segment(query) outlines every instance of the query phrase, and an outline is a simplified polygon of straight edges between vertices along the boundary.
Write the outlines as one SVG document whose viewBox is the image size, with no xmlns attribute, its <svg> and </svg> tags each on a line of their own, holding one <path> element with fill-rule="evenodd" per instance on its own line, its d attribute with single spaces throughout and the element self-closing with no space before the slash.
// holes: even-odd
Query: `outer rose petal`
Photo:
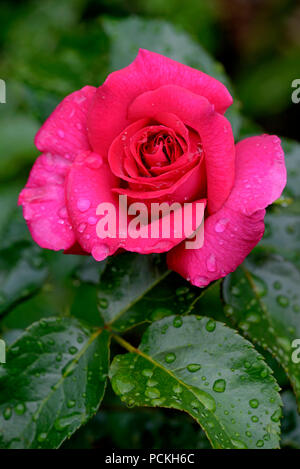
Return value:
<svg viewBox="0 0 300 469">
<path fill-rule="evenodd" d="M 234 140 L 230 123 L 225 117 L 215 112 L 212 105 L 203 97 L 197 95 L 188 90 L 178 86 L 169 85 L 144 93 L 136 98 L 130 106 L 128 112 L 129 118 L 133 120 L 140 119 L 143 115 L 149 117 L 154 117 L 165 110 L 176 115 L 187 125 L 194 129 L 199 133 L 201 140 L 205 157 L 207 183 L 208 209 L 211 214 L 220 209 L 230 193 L 234 182 L 235 166 L 235 151 Z"/>
<path fill-rule="evenodd" d="M 96 91 L 95 87 L 87 86 L 69 95 L 60 103 L 41 128 L 37 134 L 35 140 L 36 147 L 42 152 L 49 152 L 55 154 L 59 154 L 69 159 L 73 160 L 78 152 L 90 149 L 87 134 L 87 114 L 90 103 L 93 96 Z"/>
<path fill-rule="evenodd" d="M 232 103 L 232 98 L 227 89 L 222 83 L 202 72 L 177 62 L 159 54 L 144 50 L 140 50 L 134 62 L 125 68 L 110 74 L 103 85 L 97 90 L 89 116 L 88 130 L 91 144 L 94 151 L 98 152 L 107 152 L 112 141 L 130 123 L 127 117 L 127 109 L 129 105 L 139 94 L 167 85 L 174 84 L 185 88 L 198 95 L 206 97 L 215 107 L 217 112 L 224 113 Z"/>
<path fill-rule="evenodd" d="M 183 243 L 168 253 L 168 263 L 169 267 L 188 279 L 196 286 L 206 286 L 212 281 L 224 276 L 235 270 L 260 240 L 264 232 L 264 222 L 265 208 L 280 196 L 286 183 L 286 170 L 284 164 L 284 157 L 279 138 L 274 136 L 263 136 L 245 139 L 237 145 L 236 181 L 232 192 L 224 206 L 216 213 L 208 217 L 204 224 L 204 246 L 198 250 L 185 250 Z"/>
<path fill-rule="evenodd" d="M 19 204 L 23 206 L 23 214 L 33 238 L 41 247 L 55 250 L 68 249 L 75 243 L 75 237 L 69 219 L 66 207 L 65 192 L 64 184 L 66 175 L 70 165 L 69 161 L 59 156 L 54 156 L 48 153 L 38 157 L 32 169 L 26 186 L 22 191 L 19 197 Z"/>
<path fill-rule="evenodd" d="M 95 259 L 99 261 L 114 253 L 120 248 L 130 251 L 144 254 L 156 252 L 165 252 L 181 242 L 187 236 L 183 233 L 181 238 L 176 238 L 171 234 L 170 238 L 166 239 L 154 238 L 142 238 L 134 239 L 130 236 L 122 238 L 118 237 L 106 238 L 100 239 L 96 232 L 97 224 L 100 218 L 97 214 L 97 208 L 100 203 L 109 203 L 116 208 L 117 229 L 118 228 L 119 212 L 119 203 L 118 196 L 112 192 L 112 188 L 119 184 L 117 178 L 113 175 L 107 162 L 102 159 L 99 155 L 89 152 L 85 152 L 77 156 L 69 172 L 66 185 L 68 210 L 76 235 L 77 240 L 85 251 L 91 253 Z M 192 231 L 187 235 L 191 235 L 198 226 L 195 222 L 199 220 L 194 209 L 193 215 Z M 201 202 L 204 211 L 206 200 L 199 200 L 196 202 Z M 170 217 L 173 218 L 173 212 Z"/>
</svg>

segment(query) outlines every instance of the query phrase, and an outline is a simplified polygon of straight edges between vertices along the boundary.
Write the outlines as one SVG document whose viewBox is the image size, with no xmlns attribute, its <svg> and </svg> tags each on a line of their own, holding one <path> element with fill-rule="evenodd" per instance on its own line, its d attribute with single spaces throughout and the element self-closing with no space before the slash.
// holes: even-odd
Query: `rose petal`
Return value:
<svg viewBox="0 0 300 469">
<path fill-rule="evenodd" d="M 127 110 L 129 105 L 137 96 L 146 91 L 152 90 L 165 85 L 172 84 L 181 86 L 200 96 L 204 96 L 214 105 L 217 112 L 224 113 L 232 103 L 232 98 L 224 85 L 220 82 L 202 72 L 182 64 L 156 53 L 145 50 L 140 50 L 138 56 L 131 65 L 110 75 L 102 86 L 97 90 L 89 116 L 88 127 L 91 144 L 94 151 L 107 153 L 111 143 L 129 123 L 127 116 Z"/>
<path fill-rule="evenodd" d="M 36 147 L 42 152 L 50 152 L 54 154 L 59 154 L 69 159 L 73 160 L 78 152 L 90 149 L 87 133 L 87 115 L 91 100 L 97 89 L 90 86 L 86 86 L 80 90 L 68 95 L 57 107 L 46 121 L 37 134 L 35 140 Z"/>
<path fill-rule="evenodd" d="M 74 244 L 75 238 L 66 207 L 65 190 L 64 183 L 66 175 L 70 165 L 68 161 L 60 156 L 52 155 L 48 153 L 38 157 L 31 171 L 27 184 L 20 194 L 19 199 L 19 205 L 23 205 L 23 214 L 33 238 L 41 247 L 55 250 L 68 249 Z"/>
<path fill-rule="evenodd" d="M 113 254 L 120 248 L 130 251 L 143 253 L 164 252 L 169 250 L 191 234 L 197 228 L 199 219 L 193 211 L 191 228 L 189 233 L 185 233 L 183 229 L 180 237 L 176 236 L 174 225 L 174 215 L 172 211 L 170 215 L 171 224 L 170 237 L 167 239 L 161 237 L 155 238 L 140 238 L 134 239 L 129 230 L 129 235 L 119 236 L 119 198 L 113 193 L 111 189 L 118 184 L 117 178 L 113 175 L 106 161 L 101 160 L 101 165 L 97 167 L 90 167 L 87 163 L 88 159 L 100 157 L 94 153 L 84 152 L 77 157 L 72 165 L 67 178 L 67 194 L 68 208 L 76 236 L 78 241 L 84 250 L 92 254 L 96 260 L 101 260 L 108 256 Z M 102 203 L 109 203 L 115 208 L 116 218 L 116 226 L 117 230 L 114 237 L 100 238 L 97 233 L 97 224 L 101 217 L 97 211 L 98 206 Z M 197 204 L 201 203 L 203 216 L 206 200 L 198 200 L 192 203 L 195 211 Z M 154 224 L 161 226 L 162 221 L 156 222 L 154 220 Z M 149 224 L 144 229 L 151 233 Z M 129 225 L 124 226 L 127 232 Z M 133 217 L 128 217 L 129 222 Z"/>
<path fill-rule="evenodd" d="M 225 117 L 215 112 L 212 105 L 208 102 L 206 98 L 199 96 L 186 89 L 173 85 L 169 85 L 142 94 L 136 98 L 130 106 L 128 114 L 131 120 L 141 119 L 142 115 L 154 119 L 156 115 L 166 110 L 178 116 L 184 124 L 194 129 L 199 133 L 205 157 L 207 180 L 208 211 L 212 213 L 216 212 L 224 203 L 231 191 L 234 179 L 235 153 L 234 140 L 230 123 Z"/>
<path fill-rule="evenodd" d="M 204 225 L 204 244 L 202 248 L 197 250 L 186 250 L 182 244 L 172 250 L 167 257 L 169 267 L 188 279 L 197 286 L 206 286 L 212 281 L 224 276 L 236 269 L 260 240 L 264 232 L 264 222 L 265 208 L 280 196 L 286 183 L 286 170 L 284 164 L 284 155 L 280 145 L 280 140 L 274 136 L 262 136 L 245 139 L 237 145 L 236 181 L 232 192 L 226 203 L 219 211 L 206 219 Z"/>
</svg>

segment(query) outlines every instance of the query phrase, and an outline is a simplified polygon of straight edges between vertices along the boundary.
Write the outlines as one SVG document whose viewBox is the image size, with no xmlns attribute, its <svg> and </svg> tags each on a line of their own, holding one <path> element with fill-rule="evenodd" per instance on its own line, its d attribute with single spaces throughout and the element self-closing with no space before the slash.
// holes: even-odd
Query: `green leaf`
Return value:
<svg viewBox="0 0 300 469">
<path fill-rule="evenodd" d="M 287 140 L 283 140 L 283 146 L 286 158 L 285 157 L 288 178 L 286 187 L 284 191 L 281 206 L 273 206 L 267 214 L 265 219 L 266 223 L 266 231 L 260 245 L 272 252 L 278 253 L 296 265 L 300 270 L 300 194 L 299 181 L 300 173 L 299 169 L 300 165 L 300 144 L 296 142 Z M 286 203 L 292 200 L 292 204 Z"/>
<path fill-rule="evenodd" d="M 47 275 L 47 271 L 41 249 L 26 242 L 23 242 L 15 244 L 8 248 L 0 250 L 0 315 L 18 301 L 23 299 L 28 296 L 41 287 Z"/>
<path fill-rule="evenodd" d="M 297 269 L 289 262 L 278 256 L 261 254 L 258 250 L 257 254 L 252 254 L 237 270 L 226 278 L 223 285 L 223 295 L 226 305 L 225 310 L 232 320 L 248 337 L 273 354 L 285 370 L 288 375 L 293 387 L 300 407 L 300 366 L 292 361 L 293 350 L 292 345 L 294 340 L 300 337 L 300 294 L 299 290 L 300 280 L 300 275 Z"/>
<path fill-rule="evenodd" d="M 291 140 L 283 139 L 282 143 L 285 155 L 285 160 L 287 171 L 287 185 L 284 192 L 286 195 L 295 198 L 300 198 L 300 189 L 299 185 L 300 171 L 300 144 L 297 142 Z"/>
<path fill-rule="evenodd" d="M 18 195 L 22 188 L 22 183 L 18 182 L 11 183 L 1 184 L 0 195 L 0 245 L 2 248 L 3 242 L 3 238 L 5 238 L 5 232 L 4 234 L 5 229 L 11 220 L 12 216 L 16 211 Z"/>
<path fill-rule="evenodd" d="M 205 314 L 214 319 L 227 324 L 229 321 L 224 312 L 223 304 L 221 299 L 222 281 L 223 280 L 219 280 L 206 287 L 200 295 L 195 301 L 193 305 L 192 314 L 200 315 L 204 316 Z"/>
<path fill-rule="evenodd" d="M 193 41 L 189 35 L 180 31 L 175 27 L 165 21 L 157 20 L 144 19 L 136 17 L 132 17 L 121 20 L 104 19 L 104 28 L 109 37 L 111 42 L 110 59 L 110 65 L 113 70 L 117 70 L 126 66 L 136 58 L 139 48 L 147 49 L 164 55 L 170 58 L 192 67 L 197 68 L 210 75 L 218 79 L 228 86 L 230 85 L 229 81 L 225 73 L 222 65 L 214 60 L 197 42 Z"/>
<path fill-rule="evenodd" d="M 33 163 L 37 151 L 34 146 L 34 137 L 39 127 L 38 122 L 30 116 L 24 114 L 20 114 L 13 117 L 2 116 L 0 120 L 0 151 L 1 155 L 0 164 L 0 169 L 1 179 L 8 176 L 14 175 L 16 172 L 16 167 L 18 171 L 27 163 Z"/>
<path fill-rule="evenodd" d="M 201 294 L 201 289 L 192 286 L 178 275 L 167 270 L 165 264 L 158 255 L 151 255 L 143 256 L 138 254 L 126 253 L 111 260 L 101 276 L 98 292 L 99 309 L 106 323 L 115 330 L 123 331 L 143 322 L 150 322 L 172 314 L 176 311 L 182 313 L 188 312 L 197 295 Z"/>
<path fill-rule="evenodd" d="M 92 449 L 92 447 L 101 448 L 106 447 L 130 450 L 131 449 L 143 449 L 147 448 L 156 449 L 163 449 L 168 448 L 177 449 L 210 449 L 211 447 L 204 433 L 199 426 L 188 414 L 170 409 L 153 409 L 145 407 L 128 408 L 125 404 L 123 404 L 113 391 L 109 385 L 101 406 L 101 411 L 91 421 L 72 436 L 71 439 L 65 442 L 62 449 Z"/>
<path fill-rule="evenodd" d="M 211 319 L 194 316 L 181 317 L 173 316 L 154 323 L 148 329 L 143 337 L 139 349 L 135 349 L 118 336 L 116 340 L 131 352 L 114 358 L 110 371 L 113 389 L 129 406 L 149 406 L 170 407 L 188 412 L 201 425 L 214 448 L 273 448 L 278 446 L 280 419 L 280 397 L 277 392 L 278 387 L 269 368 L 250 343 L 225 326 Z"/>
<path fill-rule="evenodd" d="M 91 325 L 97 326 L 99 327 L 103 326 L 103 320 L 99 312 L 97 305 L 97 288 L 95 285 L 87 284 L 79 284 L 76 289 L 73 302 L 70 313 L 72 317 L 73 316 L 83 320 Z"/>
<path fill-rule="evenodd" d="M 238 95 L 244 104 L 245 113 L 255 116 L 272 116 L 283 111 L 290 105 L 292 91 L 291 84 L 295 78 L 295 63 L 299 63 L 300 54 L 299 49 L 295 47 L 283 54 L 277 54 L 260 61 L 258 65 L 254 66 L 252 64 L 244 69 L 235 84 Z"/>
<path fill-rule="evenodd" d="M 282 433 L 281 445 L 284 447 L 288 447 L 296 449 L 300 449 L 300 418 L 299 414 L 297 410 L 297 404 L 294 397 L 293 393 L 289 390 L 282 393 L 283 407 Z"/>
<path fill-rule="evenodd" d="M 86 422 L 96 412 L 104 394 L 109 358 L 109 335 L 106 330 L 88 328 L 76 320 L 67 318 L 50 318 L 34 324 L 12 345 L 7 354 L 7 364 L 0 367 L 0 386 L 2 390 L 0 396 L 0 447 L 13 449 L 20 448 L 56 448 L 80 426 Z"/>
<path fill-rule="evenodd" d="M 266 228 L 264 236 L 259 246 L 266 248 L 270 251 L 281 255 L 288 260 L 292 262 L 300 269 L 300 204 L 294 203 L 289 207 L 275 207 L 266 215 L 265 220 Z"/>
</svg>

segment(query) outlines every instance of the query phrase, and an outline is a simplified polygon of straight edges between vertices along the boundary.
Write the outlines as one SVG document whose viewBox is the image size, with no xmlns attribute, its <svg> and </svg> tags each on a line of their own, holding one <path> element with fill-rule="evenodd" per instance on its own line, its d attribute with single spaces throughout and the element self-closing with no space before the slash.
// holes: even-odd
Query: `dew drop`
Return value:
<svg viewBox="0 0 300 469">
<path fill-rule="evenodd" d="M 89 199 L 81 198 L 77 201 L 77 207 L 80 212 L 84 212 L 86 211 L 90 208 L 91 204 L 90 200 Z"/>
<path fill-rule="evenodd" d="M 276 423 L 279 422 L 279 421 L 281 417 L 281 409 L 277 409 L 273 414 L 272 413 L 271 420 Z"/>
<path fill-rule="evenodd" d="M 69 400 L 67 403 L 67 407 L 69 408 L 73 408 L 76 404 L 76 401 L 72 400 Z"/>
<path fill-rule="evenodd" d="M 81 223 L 78 227 L 78 231 L 79 233 L 83 233 L 85 230 L 87 225 L 85 223 Z"/>
<path fill-rule="evenodd" d="M 171 352 L 171 353 L 166 354 L 165 359 L 166 363 L 170 364 L 174 362 L 176 360 L 176 356 L 175 354 Z"/>
<path fill-rule="evenodd" d="M 274 289 L 278 290 L 282 288 L 282 286 L 280 282 L 279 281 L 275 281 L 273 284 Z"/>
<path fill-rule="evenodd" d="M 216 392 L 221 393 L 225 391 L 226 387 L 226 381 L 223 379 L 219 379 L 215 381 L 213 385 L 213 390 Z"/>
<path fill-rule="evenodd" d="M 115 384 L 119 392 L 119 394 L 125 394 L 129 392 L 134 388 L 134 384 L 128 381 L 127 379 L 123 378 L 118 378 L 117 380 L 116 378 Z"/>
<path fill-rule="evenodd" d="M 216 262 L 215 255 L 213 254 L 211 254 L 208 258 L 206 262 L 207 268 L 209 272 L 215 272 L 216 270 Z"/>
<path fill-rule="evenodd" d="M 215 231 L 218 233 L 222 233 L 225 230 L 229 220 L 227 219 L 221 219 L 216 223 L 215 227 Z"/>
<path fill-rule="evenodd" d="M 144 369 L 143 371 L 142 369 L 142 374 L 143 376 L 151 378 L 153 374 L 153 371 L 149 369 Z"/>
<path fill-rule="evenodd" d="M 216 409 L 216 404 L 215 400 L 211 395 L 204 391 L 200 389 L 194 387 L 192 388 L 193 392 L 193 393 L 207 410 L 214 412 Z"/>
<path fill-rule="evenodd" d="M 97 223 L 98 219 L 96 217 L 90 216 L 92 217 L 89 217 L 87 221 L 88 221 L 88 224 L 93 225 L 95 225 Z"/>
<path fill-rule="evenodd" d="M 19 415 L 23 415 L 25 412 L 26 408 L 24 404 L 22 403 L 20 403 L 16 405 L 14 409 L 16 414 Z"/>
<path fill-rule="evenodd" d="M 97 245 L 93 246 L 92 251 L 91 250 L 92 255 L 96 261 L 101 261 L 105 259 L 109 254 L 109 248 L 105 244 Z"/>
<path fill-rule="evenodd" d="M 277 302 L 280 306 L 285 308 L 286 307 L 289 305 L 289 300 L 286 296 L 282 295 L 278 295 L 276 299 Z"/>
<path fill-rule="evenodd" d="M 201 365 L 199 364 L 189 364 L 188 366 L 187 364 L 187 369 L 188 371 L 193 373 L 196 372 L 201 369 Z"/>
<path fill-rule="evenodd" d="M 145 394 L 148 397 L 152 399 L 159 398 L 160 396 L 160 391 L 156 388 L 149 388 L 151 389 L 146 389 Z"/>
<path fill-rule="evenodd" d="M 207 285 L 209 282 L 207 278 L 208 277 L 197 276 L 193 279 L 192 283 L 196 286 L 199 287 L 203 287 Z"/>
<path fill-rule="evenodd" d="M 47 433 L 43 432 L 39 434 L 37 438 L 38 442 L 42 443 L 43 442 L 47 439 Z"/>
<path fill-rule="evenodd" d="M 59 209 L 58 212 L 58 216 L 62 218 L 67 218 L 68 216 L 67 210 L 66 207 L 63 207 Z"/>
<path fill-rule="evenodd" d="M 249 447 L 247 447 L 246 443 L 241 440 L 235 439 L 231 439 L 231 441 L 235 448 L 240 449 L 246 449 Z"/>
<path fill-rule="evenodd" d="M 182 326 L 183 322 L 181 317 L 179 315 L 178 317 L 174 318 L 173 322 L 173 326 L 176 328 L 180 328 Z"/>
<path fill-rule="evenodd" d="M 173 388 L 173 392 L 176 394 L 180 394 L 182 391 L 182 387 L 178 384 L 176 385 L 174 385 Z"/>
<path fill-rule="evenodd" d="M 256 399 L 251 399 L 249 402 L 250 407 L 255 408 L 257 408 L 259 405 L 259 401 Z"/>
<path fill-rule="evenodd" d="M 164 403 L 165 399 L 166 398 L 159 398 L 157 399 L 153 399 L 151 402 L 152 405 L 155 406 L 160 406 Z"/>
<path fill-rule="evenodd" d="M 98 169 L 102 166 L 103 162 L 103 160 L 101 156 L 99 155 L 95 156 L 90 156 L 87 158 L 86 159 L 86 164 L 92 169 Z"/>
<path fill-rule="evenodd" d="M 70 350 L 68 350 L 71 355 L 75 355 L 77 353 L 78 349 L 74 346 L 73 346 L 68 349 Z"/>
<path fill-rule="evenodd" d="M 5 420 L 9 420 L 11 418 L 12 414 L 12 409 L 9 407 L 8 407 L 3 411 L 3 415 Z"/>
<path fill-rule="evenodd" d="M 153 387 L 157 385 L 158 383 L 158 382 L 152 379 L 148 379 L 147 383 L 145 384 L 149 387 Z"/>
<path fill-rule="evenodd" d="M 209 332 L 213 332 L 216 328 L 216 322 L 213 320 L 211 319 L 207 321 L 206 326 L 205 326 L 207 331 Z"/>
<path fill-rule="evenodd" d="M 99 304 L 100 308 L 105 309 L 108 307 L 108 300 L 105 298 L 99 298 Z"/>
</svg>

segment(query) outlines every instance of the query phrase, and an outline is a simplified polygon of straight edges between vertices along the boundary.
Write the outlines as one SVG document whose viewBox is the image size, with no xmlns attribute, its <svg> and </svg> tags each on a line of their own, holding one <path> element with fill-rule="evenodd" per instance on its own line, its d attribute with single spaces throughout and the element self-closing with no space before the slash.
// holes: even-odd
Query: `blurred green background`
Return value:
<svg viewBox="0 0 300 469">
<path fill-rule="evenodd" d="M 79 301 L 76 290 L 79 284 L 76 272 L 80 265 L 80 277 L 93 283 L 95 265 L 89 261 L 63 255 L 46 253 L 47 275 L 39 264 L 39 252 L 32 244 L 20 212 L 16 207 L 18 194 L 37 155 L 32 142 L 36 131 L 65 95 L 88 84 L 99 87 L 109 72 L 126 65 L 133 60 L 139 47 L 148 48 L 205 71 L 221 80 L 229 87 L 235 98 L 235 104 L 229 114 L 237 140 L 255 131 L 260 130 L 299 140 L 299 105 L 291 103 L 292 80 L 300 77 L 300 4 L 292 0 L 155 0 L 53 0 L 15 2 L 2 0 L 0 19 L 0 78 L 6 81 L 7 103 L 0 105 L 0 230 L 1 268 L 8 265 L 5 275 L 8 280 L 11 264 L 17 265 L 20 274 L 30 256 L 37 265 L 32 266 L 30 289 L 23 287 L 22 295 L 31 299 L 25 303 L 14 303 L 13 286 L 9 297 L 12 303 L 11 313 L 0 323 L 1 330 L 8 342 L 14 339 L 22 329 L 43 315 L 59 314 Z M 64 447 L 175 448 L 205 448 L 210 446 L 200 429 L 188 416 L 172 411 L 153 409 L 128 409 L 109 391 L 100 414 L 68 442 Z M 300 447 L 300 427 L 293 396 L 287 390 L 283 397 L 287 403 L 284 424 L 283 446 Z M 287 383 L 279 369 L 277 374 L 283 388 Z M 43 288 L 35 297 L 30 295 L 43 284 Z M 17 253 L 14 258 L 10 258 L 9 249 Z"/>
</svg>

